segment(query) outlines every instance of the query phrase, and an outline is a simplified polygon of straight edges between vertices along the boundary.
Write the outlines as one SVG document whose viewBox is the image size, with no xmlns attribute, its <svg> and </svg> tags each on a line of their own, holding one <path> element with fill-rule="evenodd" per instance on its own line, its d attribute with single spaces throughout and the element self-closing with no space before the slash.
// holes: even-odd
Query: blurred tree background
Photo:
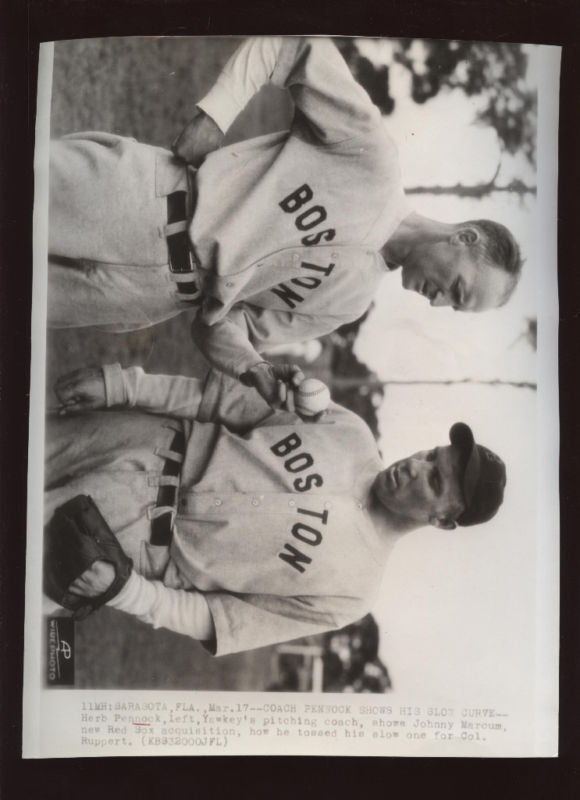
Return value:
<svg viewBox="0 0 580 800">
<path fill-rule="evenodd" d="M 528 57 L 521 44 L 496 42 L 491 43 L 453 40 L 430 40 L 403 38 L 389 39 L 391 64 L 376 65 L 360 51 L 356 39 L 336 38 L 336 43 L 356 78 L 365 88 L 373 101 L 386 116 L 392 114 L 396 106 L 396 100 L 391 93 L 390 70 L 393 64 L 402 65 L 411 75 L 411 95 L 414 102 L 424 104 L 444 91 L 459 90 L 467 97 L 478 100 L 478 108 L 474 116 L 473 123 L 494 128 L 501 150 L 511 155 L 523 153 L 531 166 L 536 166 L 537 92 L 526 86 L 525 79 L 528 67 Z M 515 178 L 506 185 L 498 185 L 496 181 L 500 168 L 499 164 L 495 174 L 488 182 L 472 186 L 407 187 L 407 193 L 456 194 L 460 196 L 482 197 L 494 191 L 505 191 L 535 194 L 537 188 Z"/>
</svg>

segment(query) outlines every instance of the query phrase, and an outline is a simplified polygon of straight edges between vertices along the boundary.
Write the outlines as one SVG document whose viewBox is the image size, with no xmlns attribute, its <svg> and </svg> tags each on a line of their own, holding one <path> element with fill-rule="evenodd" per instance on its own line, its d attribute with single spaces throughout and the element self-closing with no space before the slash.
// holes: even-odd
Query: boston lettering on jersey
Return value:
<svg viewBox="0 0 580 800">
<path fill-rule="evenodd" d="M 284 459 L 284 468 L 291 473 L 298 473 L 311 468 L 314 464 L 314 460 L 311 454 L 307 452 L 293 452 L 302 446 L 302 441 L 297 433 L 292 433 L 279 441 L 270 448 L 275 455 Z M 291 534 L 294 540 L 309 548 L 318 546 L 323 541 L 323 534 L 320 528 L 326 526 L 329 514 L 327 510 L 320 512 L 310 509 L 298 508 L 296 513 L 312 517 L 308 522 L 300 521 L 294 524 L 291 529 Z M 312 562 L 312 557 L 301 550 L 293 542 L 285 544 L 284 551 L 278 554 L 279 558 L 298 572 L 304 573 L 307 565 Z M 323 477 L 316 473 L 310 472 L 306 475 L 298 478 L 292 483 L 297 492 L 304 492 L 315 486 L 319 487 L 323 485 Z"/>
<path fill-rule="evenodd" d="M 323 536 L 321 531 L 311 525 L 308 525 L 302 522 L 298 522 L 292 526 L 291 533 L 295 539 L 309 546 L 317 546 L 322 542 Z M 278 554 L 279 558 L 288 564 L 297 571 L 303 573 L 306 568 L 304 564 L 308 565 L 312 562 L 312 558 L 305 554 L 291 543 L 286 543 L 284 551 Z M 319 525 L 327 525 L 328 511 L 326 510 L 321 513 L 311 510 L 298 508 L 297 513 L 306 515 L 320 519 Z"/>
<path fill-rule="evenodd" d="M 327 217 L 326 209 L 321 205 L 317 204 L 308 206 L 305 210 L 302 210 L 305 204 L 309 203 L 313 198 L 313 192 L 309 185 L 304 183 L 281 201 L 278 205 L 287 213 L 297 213 L 300 209 L 300 213 L 295 220 L 295 224 L 299 231 L 308 231 L 324 222 Z M 307 235 L 301 239 L 301 243 L 306 246 L 313 246 L 323 241 L 329 242 L 333 240 L 337 231 L 333 229 L 327 229 Z"/>
<path fill-rule="evenodd" d="M 287 213 L 295 213 L 300 212 L 294 221 L 297 228 L 301 231 L 306 231 L 318 226 L 326 220 L 327 212 L 321 204 L 310 205 L 303 211 L 303 207 L 313 199 L 313 192 L 308 184 L 303 184 L 281 201 L 279 205 Z M 319 274 L 313 275 L 308 273 L 301 277 L 292 279 L 288 282 L 297 287 L 311 291 L 321 285 L 323 278 L 328 277 L 336 265 L 332 263 L 326 266 L 322 266 L 302 261 L 301 268 Z M 295 309 L 305 298 L 293 288 L 283 283 L 270 290 L 277 296 L 285 302 L 291 309 Z M 332 241 L 336 233 L 334 229 L 327 229 L 307 235 L 301 239 L 301 243 L 306 246 L 312 246 L 318 244 L 322 241 Z"/>
</svg>

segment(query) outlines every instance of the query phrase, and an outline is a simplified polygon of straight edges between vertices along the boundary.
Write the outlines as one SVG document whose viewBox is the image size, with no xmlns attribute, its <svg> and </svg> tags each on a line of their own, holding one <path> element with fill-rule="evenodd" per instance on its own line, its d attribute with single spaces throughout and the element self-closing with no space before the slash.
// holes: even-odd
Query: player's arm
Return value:
<svg viewBox="0 0 580 800">
<path fill-rule="evenodd" d="M 198 168 L 207 154 L 222 146 L 224 137 L 234 120 L 257 91 L 270 80 L 279 55 L 282 41 L 280 37 L 255 37 L 242 44 L 235 52 L 226 64 L 210 92 L 197 105 L 191 119 L 171 146 L 176 156 Z"/>
<path fill-rule="evenodd" d="M 157 581 L 149 580 L 133 571 L 122 589 L 112 598 L 107 601 L 108 606 L 132 615 L 155 628 L 165 628 L 200 641 L 213 656 L 247 650 L 339 628 L 364 615 L 366 609 L 357 598 L 329 596 L 299 597 L 221 592 L 200 593 L 194 590 L 172 589 Z M 77 590 L 80 595 L 89 596 L 89 590 Z M 90 569 L 85 574 L 91 583 Z"/>
<path fill-rule="evenodd" d="M 260 308 L 240 302 L 223 318 L 208 325 L 199 314 L 192 323 L 191 333 L 195 343 L 212 367 L 257 389 L 268 402 L 277 395 L 276 382 L 280 381 L 290 387 L 297 387 L 304 376 L 290 365 L 270 365 L 261 353 L 269 347 L 308 340 L 327 334 L 346 322 L 352 321 L 356 316 L 329 315 L 317 316 Z M 254 378 L 264 384 L 253 382 Z"/>
<path fill-rule="evenodd" d="M 117 596 L 108 601 L 107 605 L 130 614 L 155 628 L 165 628 L 200 641 L 210 654 L 220 656 L 230 653 L 248 650 L 342 627 L 365 614 L 366 610 L 355 597 L 292 597 L 257 594 L 238 594 L 221 591 L 203 593 L 166 587 L 158 581 L 151 581 L 133 572 L 129 580 Z"/>
<path fill-rule="evenodd" d="M 273 365 L 260 355 L 248 337 L 248 329 L 243 318 L 236 312 L 210 325 L 206 324 L 198 315 L 191 324 L 191 335 L 196 345 L 214 369 L 240 381 L 245 386 L 255 388 L 263 399 L 273 408 L 285 406 L 288 398 L 288 388 L 297 387 L 305 377 L 299 367 L 289 364 Z"/>
<path fill-rule="evenodd" d="M 111 408 L 137 408 L 152 413 L 161 413 L 180 418 L 193 419 L 197 416 L 203 391 L 201 382 L 197 379 L 176 375 L 148 375 L 139 365 L 124 369 L 117 363 L 100 367 L 90 367 L 74 371 L 59 378 L 55 386 L 55 392 L 60 403 L 60 409 L 63 413 Z"/>
<path fill-rule="evenodd" d="M 214 625 L 207 601 L 202 593 L 167 587 L 160 582 L 147 579 L 132 570 L 127 581 L 117 594 L 107 601 L 107 605 L 135 616 L 142 621 L 156 628 L 162 627 L 204 642 L 211 642 L 215 637 Z M 96 598 L 107 592 L 115 577 L 114 567 L 106 561 L 98 560 L 70 585 L 70 593 L 82 598 Z"/>
<path fill-rule="evenodd" d="M 158 581 L 149 580 L 133 571 L 129 579 L 121 591 L 108 602 L 109 606 L 133 615 L 142 621 L 156 628 L 162 627 L 204 642 L 212 641 L 215 637 L 213 620 L 204 594 L 196 590 L 173 589 Z"/>
<path fill-rule="evenodd" d="M 177 139 L 173 147 L 175 154 L 197 167 L 206 154 L 221 144 L 220 132 L 225 133 L 239 113 L 263 85 L 269 83 L 289 90 L 298 112 L 292 126 L 297 130 L 307 134 L 320 144 L 332 144 L 347 140 L 375 128 L 380 124 L 381 116 L 365 91 L 354 79 L 344 60 L 331 40 L 323 38 L 267 37 L 252 37 L 242 44 L 228 62 L 210 92 L 198 103 L 195 116 Z"/>
<path fill-rule="evenodd" d="M 202 315 L 198 315 L 192 324 L 191 332 L 195 343 L 212 366 L 230 376 L 236 378 L 256 364 L 263 360 L 262 353 L 270 347 L 309 340 L 320 337 L 357 318 L 360 314 L 311 315 L 279 310 L 264 309 L 244 303 L 237 303 L 225 317 L 214 322 L 206 323 Z"/>
</svg>

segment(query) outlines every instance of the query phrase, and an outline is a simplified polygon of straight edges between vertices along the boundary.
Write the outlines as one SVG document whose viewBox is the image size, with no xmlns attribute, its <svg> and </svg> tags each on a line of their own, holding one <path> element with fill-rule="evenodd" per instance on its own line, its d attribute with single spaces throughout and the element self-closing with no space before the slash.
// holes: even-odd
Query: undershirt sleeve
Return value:
<svg viewBox="0 0 580 800">
<path fill-rule="evenodd" d="M 105 385 L 107 407 L 122 406 L 141 409 L 153 413 L 167 414 L 174 417 L 186 419 L 195 419 L 198 413 L 202 395 L 202 382 L 197 379 L 178 375 L 152 375 L 145 373 L 141 367 L 135 366 L 124 369 L 118 363 L 102 366 Z"/>
<path fill-rule="evenodd" d="M 197 640 L 209 642 L 214 639 L 214 627 L 208 604 L 203 593 L 167 587 L 158 581 L 151 581 L 133 571 L 128 581 L 117 595 L 108 602 L 109 606 L 133 615 L 142 621 L 156 628 L 162 627 L 191 637 Z"/>
</svg>

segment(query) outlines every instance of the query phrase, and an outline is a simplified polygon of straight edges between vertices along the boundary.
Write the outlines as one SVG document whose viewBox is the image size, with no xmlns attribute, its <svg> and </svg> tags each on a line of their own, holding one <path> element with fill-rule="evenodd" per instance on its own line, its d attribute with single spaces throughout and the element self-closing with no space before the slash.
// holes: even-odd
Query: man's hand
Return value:
<svg viewBox="0 0 580 800">
<path fill-rule="evenodd" d="M 115 568 L 111 563 L 101 560 L 96 560 L 91 567 L 86 570 L 70 585 L 69 590 L 72 594 L 78 595 L 84 597 L 97 597 L 103 594 L 111 585 L 115 577 Z"/>
<path fill-rule="evenodd" d="M 77 370 L 67 374 L 58 379 L 55 385 L 54 390 L 60 403 L 59 413 L 63 414 L 70 412 L 101 409 L 106 407 L 106 394 L 104 376 L 101 368 L 90 367 Z"/>
<path fill-rule="evenodd" d="M 304 374 L 298 366 L 289 364 L 275 365 L 265 362 L 261 362 L 250 369 L 240 377 L 243 384 L 254 387 L 268 404 L 273 408 L 284 408 L 290 411 L 295 411 L 294 391 L 304 379 Z"/>
<path fill-rule="evenodd" d="M 200 109 L 196 109 L 195 115 L 172 144 L 172 150 L 175 156 L 195 167 L 199 167 L 207 155 L 222 146 L 225 136 L 213 119 Z"/>
</svg>

